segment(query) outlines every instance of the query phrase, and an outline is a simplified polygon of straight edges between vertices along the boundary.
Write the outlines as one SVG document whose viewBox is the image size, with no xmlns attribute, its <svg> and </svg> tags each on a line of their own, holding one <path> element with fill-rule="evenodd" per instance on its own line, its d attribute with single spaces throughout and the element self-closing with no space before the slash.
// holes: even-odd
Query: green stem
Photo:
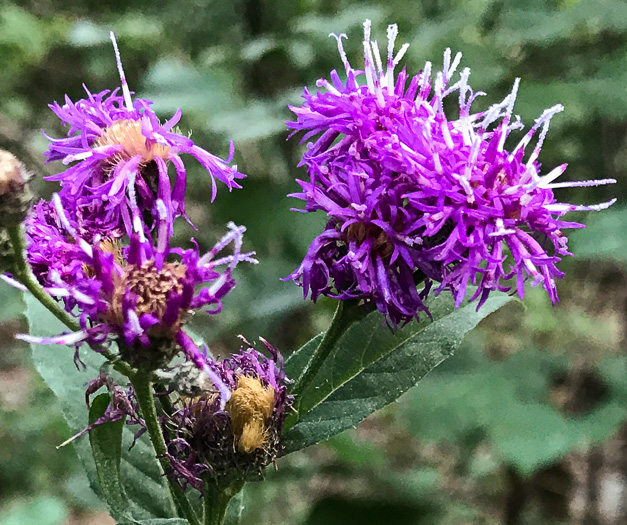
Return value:
<svg viewBox="0 0 627 525">
<path fill-rule="evenodd" d="M 314 352 L 301 375 L 296 382 L 291 392 L 295 397 L 300 397 L 311 383 L 317 374 L 339 339 L 351 324 L 365 315 L 365 310 L 358 305 L 358 300 L 338 301 L 337 307 L 332 322 L 319 345 Z"/>
<path fill-rule="evenodd" d="M 152 443 L 163 470 L 167 472 L 170 467 L 169 461 L 165 455 L 167 451 L 164 438 L 158 420 L 154 400 L 152 383 L 149 375 L 141 372 L 135 372 L 133 368 L 118 359 L 117 355 L 104 348 L 98 348 L 98 350 L 107 360 L 111 362 L 116 370 L 128 377 L 132 384 Z M 78 332 L 81 328 L 79 323 L 71 317 L 59 305 L 39 284 L 34 277 L 27 264 L 24 256 L 25 246 L 21 226 L 7 228 L 14 253 L 14 277 L 29 290 L 36 299 L 70 330 Z M 170 493 L 176 502 L 176 506 L 181 510 L 190 525 L 201 525 L 196 514 L 180 486 L 175 482 L 169 482 Z"/>
<path fill-rule="evenodd" d="M 149 373 L 139 371 L 130 378 L 141 412 L 150 439 L 164 473 L 170 472 L 171 466 L 167 455 L 167 448 L 158 418 L 154 401 L 153 386 Z M 179 484 L 166 476 L 169 484 L 170 493 L 183 515 L 188 521 L 190 525 L 201 525 L 195 512 Z"/>
<path fill-rule="evenodd" d="M 223 525 L 230 500 L 242 489 L 244 483 L 240 481 L 223 490 L 219 488 L 211 481 L 205 481 L 204 486 L 204 525 Z"/>
<path fill-rule="evenodd" d="M 80 330 L 79 324 L 68 315 L 58 304 L 36 281 L 33 277 L 26 263 L 24 256 L 25 245 L 20 226 L 8 228 L 8 232 L 14 252 L 15 258 L 15 268 L 14 277 L 30 291 L 36 299 L 63 323 L 69 328 L 74 331 Z"/>
<path fill-rule="evenodd" d="M 20 226 L 16 226 L 7 229 L 14 252 L 15 257 L 14 278 L 26 287 L 36 299 L 60 321 L 68 328 L 74 332 L 79 331 L 81 328 L 78 322 L 69 315 L 43 288 L 35 279 L 26 262 L 24 256 L 25 247 L 23 235 Z M 103 348 L 98 348 L 99 353 L 112 363 L 115 369 L 119 372 L 128 377 L 133 373 L 133 369 L 127 364 L 118 360 L 118 357 L 113 353 Z"/>
</svg>

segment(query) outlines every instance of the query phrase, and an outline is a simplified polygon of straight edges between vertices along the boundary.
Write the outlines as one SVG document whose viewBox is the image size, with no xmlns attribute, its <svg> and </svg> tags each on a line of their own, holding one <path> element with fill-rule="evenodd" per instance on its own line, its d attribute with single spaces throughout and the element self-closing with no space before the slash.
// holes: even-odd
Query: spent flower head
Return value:
<svg viewBox="0 0 627 525">
<path fill-rule="evenodd" d="M 493 290 L 509 291 L 514 286 L 522 297 L 525 280 L 544 286 L 553 302 L 557 301 L 555 279 L 563 276 L 555 264 L 569 254 L 563 229 L 584 226 L 561 219 L 567 211 L 604 209 L 615 201 L 589 207 L 557 202 L 552 190 L 559 187 L 600 185 L 616 181 L 554 182 L 567 168 L 563 164 L 542 177 L 538 158 L 552 116 L 564 108 L 558 105 L 546 110 L 512 150 L 505 150 L 505 142 L 511 131 L 524 128 L 519 118 L 511 116 L 519 82 L 502 102 L 474 114 L 470 108 L 481 92 L 473 92 L 467 81 L 471 71 L 466 68 L 452 81 L 462 56 L 445 50 L 443 69 L 432 76 L 432 65 L 428 61 L 420 73 L 410 78 L 404 69 L 395 76 L 395 70 L 409 44 L 404 44 L 395 56 L 396 24 L 388 27 L 387 63 L 382 62 L 377 43 L 370 38 L 370 21 L 364 24 L 364 70 L 353 69 L 341 45 L 345 35 L 335 36 L 346 73 L 345 81 L 333 70 L 330 81 L 321 78 L 317 84 L 322 90 L 311 93 L 305 88 L 303 106 L 291 107 L 297 119 L 287 125 L 296 132 L 305 131 L 302 142 L 312 139 L 300 164 L 307 167 L 308 180 L 297 180 L 303 191 L 290 195 L 306 202 L 304 212 L 323 210 L 330 219 L 322 233 L 314 239 L 302 264 L 289 276 L 315 300 L 321 295 L 344 299 L 359 299 L 381 311 L 392 326 L 407 322 L 427 309 L 423 302 L 433 281 L 440 283 L 436 293 L 449 288 L 459 306 L 466 295 L 469 282 L 477 287 L 470 300 L 479 299 L 479 307 Z M 444 98 L 457 97 L 459 109 L 452 119 L 444 112 Z M 524 159 L 526 146 L 537 137 L 532 154 Z M 415 287 L 425 281 L 421 292 Z"/>
<path fill-rule="evenodd" d="M 219 362 L 208 361 L 208 365 L 230 391 L 230 397 L 226 403 L 222 393 L 215 388 L 216 381 L 210 382 L 203 376 L 199 378 L 189 367 L 184 367 L 175 377 L 173 383 L 181 397 L 174 412 L 162 420 L 172 467 L 171 475 L 186 485 L 202 490 L 203 480 L 209 480 L 221 487 L 226 487 L 237 480 L 256 480 L 262 476 L 264 467 L 275 460 L 281 453 L 281 430 L 288 410 L 292 406 L 293 398 L 288 395 L 286 386 L 289 381 L 285 376 L 282 355 L 267 342 L 260 338 L 271 355 L 271 359 L 256 350 L 246 341 L 240 351 Z"/>
</svg>

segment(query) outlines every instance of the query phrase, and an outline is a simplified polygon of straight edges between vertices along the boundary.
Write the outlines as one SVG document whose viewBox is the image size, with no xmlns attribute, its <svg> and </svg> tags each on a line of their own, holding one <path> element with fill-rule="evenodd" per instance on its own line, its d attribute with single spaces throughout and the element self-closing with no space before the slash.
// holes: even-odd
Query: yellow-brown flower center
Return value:
<svg viewBox="0 0 627 525">
<path fill-rule="evenodd" d="M 110 127 L 106 128 L 97 141 L 96 146 L 120 145 L 125 149 L 116 155 L 107 160 L 110 164 L 115 164 L 120 160 L 126 160 L 139 155 L 142 159 L 141 163 L 144 165 L 153 161 L 156 156 L 166 159 L 169 157 L 170 148 L 164 145 L 156 144 L 147 145 L 147 138 L 142 134 L 141 125 L 141 121 L 129 119 L 122 119 L 114 122 Z"/>
<path fill-rule="evenodd" d="M 115 262 L 116 262 L 123 267 L 125 263 L 119 243 L 115 240 L 106 238 L 99 241 L 98 248 L 103 252 L 108 252 L 113 254 Z M 87 277 L 93 277 L 94 273 L 92 267 L 86 264 L 82 264 L 82 268 L 84 272 Z"/>
<path fill-rule="evenodd" d="M 226 408 L 230 414 L 233 433 L 236 437 L 238 451 L 244 453 L 251 453 L 267 444 L 268 438 L 267 422 L 273 412 L 275 393 L 274 388 L 270 385 L 264 386 L 258 378 L 241 375 L 238 379 L 237 388 L 233 391 Z"/>
<path fill-rule="evenodd" d="M 183 289 L 182 280 L 186 271 L 185 265 L 174 263 L 165 263 L 160 271 L 157 271 L 154 261 L 148 261 L 141 266 L 129 265 L 125 268 L 124 273 L 115 284 L 115 291 L 112 298 L 110 309 L 107 315 L 108 320 L 118 325 L 122 325 L 125 321 L 123 307 L 123 301 L 126 290 L 130 290 L 138 297 L 134 310 L 139 318 L 145 314 L 151 314 L 161 321 L 167 309 L 167 301 L 170 293 L 181 293 Z M 148 331 L 148 335 L 157 337 L 172 336 L 180 327 L 181 317 L 167 327 L 156 325 Z"/>
<path fill-rule="evenodd" d="M 359 223 L 353 223 L 346 229 L 345 233 L 347 241 L 355 241 L 360 245 L 367 237 L 374 238 L 374 242 L 372 250 L 379 253 L 381 257 L 385 258 L 390 256 L 393 252 L 394 246 L 389 237 L 381 228 L 375 225 Z"/>
</svg>

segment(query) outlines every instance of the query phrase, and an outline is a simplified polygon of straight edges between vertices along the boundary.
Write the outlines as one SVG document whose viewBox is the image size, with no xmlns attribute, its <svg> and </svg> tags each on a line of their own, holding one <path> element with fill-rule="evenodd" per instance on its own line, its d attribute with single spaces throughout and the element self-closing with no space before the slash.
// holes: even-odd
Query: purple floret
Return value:
<svg viewBox="0 0 627 525">
<path fill-rule="evenodd" d="M 231 163 L 234 151 L 232 142 L 228 159 L 222 159 L 197 146 L 190 138 L 181 134 L 174 129 L 181 117 L 181 110 L 177 111 L 172 118 L 162 124 L 151 108 L 152 102 L 144 99 L 134 99 L 106 90 L 94 95 L 85 88 L 88 97 L 74 103 L 66 96 L 64 105 L 55 103 L 49 106 L 65 125 L 69 126 L 67 137 L 58 139 L 47 137 L 50 141 L 46 156 L 48 162 L 59 160 L 72 167 L 45 179 L 57 181 L 62 185 L 61 199 L 72 203 L 79 210 L 88 210 L 88 214 L 97 214 L 109 228 L 124 226 L 127 233 L 148 231 L 152 224 L 145 225 L 143 214 L 149 212 L 156 216 L 154 207 L 158 199 L 162 200 L 171 214 L 170 220 L 185 214 L 185 193 L 187 172 L 180 154 L 188 154 L 194 157 L 210 175 L 212 186 L 212 200 L 216 198 L 217 189 L 216 178 L 230 189 L 242 187 L 235 181 L 245 177 Z M 168 174 L 169 163 L 173 165 L 176 176 L 172 186 Z"/>
<path fill-rule="evenodd" d="M 169 247 L 168 222 L 164 203 L 158 199 L 156 206 L 160 214 L 156 247 L 150 239 L 142 240 L 139 234 L 132 234 L 129 246 L 121 246 L 111 239 L 95 237 L 91 243 L 80 237 L 63 209 L 60 196 L 54 195 L 52 205 L 40 203 L 37 213 L 29 221 L 29 260 L 36 270 L 48 257 L 48 270 L 38 272 L 48 294 L 65 300 L 66 310 L 73 313 L 77 306 L 81 328 L 79 332 L 46 338 L 21 335 L 22 339 L 32 342 L 77 345 L 85 341 L 95 348 L 113 338 L 120 338 L 123 343 L 120 349 L 123 358 L 134 365 L 141 365 L 141 359 L 163 350 L 166 361 L 179 349 L 174 343 L 178 344 L 186 356 L 199 367 L 205 367 L 205 361 L 199 357 L 199 350 L 182 328 L 189 311 L 204 307 L 209 315 L 220 312 L 223 298 L 235 285 L 231 272 L 240 261 L 256 263 L 251 253 L 241 253 L 242 236 L 245 228 L 229 223 L 229 232 L 208 252 L 201 256 L 197 247 L 187 250 Z M 217 258 L 218 254 L 229 244 L 233 245 L 233 254 Z"/>
<path fill-rule="evenodd" d="M 511 153 L 503 149 L 510 132 L 524 127 L 518 118 L 511 120 L 519 80 L 505 100 L 483 112 L 471 114 L 471 105 L 481 92 L 474 93 L 468 84 L 469 69 L 464 69 L 455 83 L 450 83 L 462 57 L 458 53 L 452 61 L 450 50 L 445 51 L 443 70 L 431 78 L 431 65 L 428 61 L 420 73 L 409 79 L 404 69 L 395 78 L 394 69 L 406 51 L 406 43 L 394 57 L 395 25 L 388 27 L 388 59 L 384 69 L 376 42 L 370 40 L 370 21 L 365 22 L 364 71 L 352 69 L 341 44 L 344 35 L 335 36 L 346 73 L 345 81 L 333 70 L 330 81 L 322 79 L 316 84 L 325 91 L 303 92 L 304 105 L 291 108 L 297 120 L 286 124 L 295 132 L 304 132 L 302 143 L 313 137 L 300 164 L 308 169 L 309 180 L 297 180 L 303 190 L 290 196 L 306 201 L 304 212 L 324 211 L 329 219 L 323 232 L 314 239 L 301 266 L 289 276 L 315 301 L 321 294 L 340 299 L 357 299 L 380 310 L 394 328 L 428 311 L 424 303 L 432 281 L 439 283 L 436 293 L 449 288 L 458 307 L 466 295 L 469 282 L 478 287 L 469 300 L 478 299 L 481 307 L 492 290 L 509 291 L 514 285 L 522 298 L 525 281 L 531 276 L 533 285 L 542 284 L 553 302 L 558 301 L 554 279 L 564 276 L 555 266 L 568 251 L 562 228 L 578 228 L 584 225 L 560 219 L 567 211 L 604 209 L 615 201 L 593 206 L 580 206 L 556 202 L 552 189 L 558 187 L 599 185 L 616 181 L 609 180 L 563 183 L 552 182 L 565 170 L 566 164 L 541 177 L 537 160 L 552 116 L 563 109 L 560 105 L 546 110 Z M 451 121 L 444 112 L 443 99 L 454 94 L 458 98 L 459 114 Z M 523 160 L 525 148 L 537 133 L 539 138 L 531 155 Z"/>
</svg>

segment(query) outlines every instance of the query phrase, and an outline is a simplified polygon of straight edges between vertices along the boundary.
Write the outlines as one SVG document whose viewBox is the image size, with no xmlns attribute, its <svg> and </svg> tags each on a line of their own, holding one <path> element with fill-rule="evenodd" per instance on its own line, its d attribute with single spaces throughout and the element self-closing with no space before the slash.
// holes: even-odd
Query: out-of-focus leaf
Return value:
<svg viewBox="0 0 627 525">
<path fill-rule="evenodd" d="M 569 247 L 577 257 L 595 260 L 614 260 L 627 264 L 627 230 L 625 226 L 627 222 L 627 208 L 621 208 L 615 207 L 597 214 L 589 215 L 586 228 L 572 233 L 569 237 Z"/>
<path fill-rule="evenodd" d="M 464 373 L 449 373 L 430 376 L 415 389 L 400 415 L 401 420 L 420 441 L 458 443 L 466 437 L 480 432 L 508 464 L 516 468 L 522 475 L 527 476 L 565 456 L 575 448 L 600 442 L 613 433 L 627 417 L 627 409 L 619 391 L 612 386 L 612 393 L 607 401 L 585 416 L 577 418 L 568 418 L 550 404 L 550 376 L 559 370 L 559 363 L 566 364 L 556 357 L 525 350 L 499 363 L 485 360 L 476 364 L 475 369 Z M 611 361 L 615 366 L 606 366 L 604 371 L 618 383 L 624 382 L 624 371 L 618 362 Z"/>
<path fill-rule="evenodd" d="M 100 45 L 109 41 L 109 30 L 105 27 L 97 24 L 90 20 L 79 20 L 73 26 L 68 36 L 69 43 L 74 46 L 82 46 L 86 47 Z"/>
<path fill-rule="evenodd" d="M 202 120 L 217 113 L 233 110 L 241 104 L 237 97 L 237 91 L 233 89 L 234 80 L 231 73 L 217 66 L 207 69 L 196 67 L 191 63 L 179 59 L 163 58 L 153 65 L 146 77 L 142 96 L 153 101 L 156 111 L 172 113 L 182 107 L 185 119 L 194 117 L 194 112 L 198 112 L 194 120 Z"/>
<path fill-rule="evenodd" d="M 189 525 L 189 521 L 179 518 L 154 518 L 150 520 L 142 520 L 134 522 L 140 525 Z"/>
<path fill-rule="evenodd" d="M 67 516 L 67 510 L 63 502 L 57 498 L 43 496 L 32 500 L 17 503 L 0 513 L 0 522 L 3 525 L 61 525 L 66 522 Z"/>
<path fill-rule="evenodd" d="M 241 51 L 241 56 L 244 61 L 255 61 L 262 57 L 264 54 L 277 48 L 279 44 L 274 38 L 268 37 L 263 37 L 249 41 L 243 48 Z"/>
<path fill-rule="evenodd" d="M 385 17 L 386 11 L 379 6 L 356 6 L 350 6 L 332 16 L 317 16 L 307 15 L 296 21 L 294 25 L 297 30 L 304 32 L 311 33 L 317 36 L 325 36 L 333 32 L 337 34 L 349 32 L 347 31 L 356 26 L 361 26 L 364 22 L 364 20 L 369 19 L 376 23 Z"/>
<path fill-rule="evenodd" d="M 329 448 L 334 451 L 338 459 L 344 463 L 357 466 L 380 466 L 385 464 L 386 455 L 383 449 L 369 442 L 359 442 L 356 437 L 353 431 L 349 430 L 329 439 L 325 444 Z"/>
<path fill-rule="evenodd" d="M 0 13 L 0 45 L 11 45 L 19 48 L 21 52 L 30 57 L 35 58 L 41 58 L 45 52 L 46 46 L 45 38 L 46 34 L 42 29 L 42 25 L 36 16 L 14 5 L 4 5 Z"/>
<path fill-rule="evenodd" d="M 285 121 L 281 116 L 270 104 L 261 102 L 254 102 L 249 105 L 241 109 L 221 113 L 212 118 L 211 123 L 213 129 L 230 137 L 235 141 L 239 142 L 243 142 L 262 139 L 283 131 L 285 130 Z"/>
</svg>

